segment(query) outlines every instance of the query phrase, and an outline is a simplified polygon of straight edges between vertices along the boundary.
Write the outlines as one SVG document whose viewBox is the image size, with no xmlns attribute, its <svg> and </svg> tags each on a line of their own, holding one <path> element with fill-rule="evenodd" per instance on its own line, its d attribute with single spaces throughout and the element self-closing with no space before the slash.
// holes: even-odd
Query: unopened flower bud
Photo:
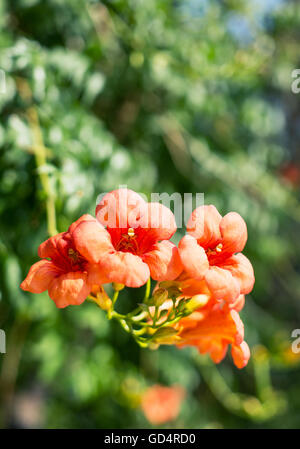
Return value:
<svg viewBox="0 0 300 449">
<path fill-rule="evenodd" d="M 163 343 L 167 344 L 173 342 L 176 338 L 178 331 L 172 327 L 162 327 L 156 331 L 153 335 L 152 337 L 152 341 L 155 342 L 163 344 Z"/>
<path fill-rule="evenodd" d="M 101 308 L 106 311 L 107 311 L 111 308 L 112 302 L 110 298 L 104 290 L 101 292 L 97 293 L 97 297 L 94 299 L 100 307 Z"/>
<path fill-rule="evenodd" d="M 162 305 L 168 298 L 168 291 L 162 288 L 159 288 L 155 293 L 153 297 L 153 304 L 158 307 Z"/>
<path fill-rule="evenodd" d="M 179 282 L 175 281 L 163 281 L 159 283 L 159 287 L 164 289 L 168 289 L 172 287 L 175 287 L 179 286 Z"/>
<path fill-rule="evenodd" d="M 123 290 L 125 286 L 124 284 L 118 283 L 112 283 L 113 289 L 118 292 L 119 291 Z"/>
<path fill-rule="evenodd" d="M 201 308 L 205 306 L 209 300 L 209 296 L 204 294 L 199 294 L 194 296 L 187 302 L 187 303 L 185 306 L 185 310 L 189 312 L 192 312 L 197 309 Z"/>
<path fill-rule="evenodd" d="M 176 299 L 180 296 L 182 295 L 182 293 L 180 289 L 178 287 L 174 286 L 175 287 L 170 287 L 168 290 L 169 296 L 170 298 L 175 300 Z"/>
</svg>

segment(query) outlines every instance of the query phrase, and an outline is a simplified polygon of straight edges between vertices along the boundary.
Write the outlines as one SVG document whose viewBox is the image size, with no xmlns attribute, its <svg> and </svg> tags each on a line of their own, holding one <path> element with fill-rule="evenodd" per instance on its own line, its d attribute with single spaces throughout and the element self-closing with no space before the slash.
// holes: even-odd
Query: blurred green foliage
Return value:
<svg viewBox="0 0 300 449">
<path fill-rule="evenodd" d="M 287 166 L 300 167 L 299 97 L 291 92 L 291 72 L 300 65 L 299 45 L 300 3 L 296 1 L 274 0 L 248 2 L 240 0 L 93 0 L 3 0 L 0 4 L 0 68 L 6 73 L 6 92 L 0 94 L 0 265 L 1 275 L 0 327 L 7 333 L 7 354 L 0 354 L 1 427 L 149 427 L 138 406 L 140 394 L 147 386 L 158 382 L 168 385 L 178 383 L 186 389 L 187 395 L 175 427 L 300 427 L 300 357 L 291 353 L 291 331 L 300 327 L 299 226 L 300 219 L 299 184 L 288 176 Z M 248 223 L 249 237 L 246 253 L 254 265 L 257 280 L 253 294 L 248 296 L 242 316 L 247 340 L 254 353 L 249 366 L 241 372 L 234 367 L 229 357 L 216 368 L 190 350 L 165 347 L 156 351 L 142 350 L 114 323 L 91 303 L 58 311 L 46 294 L 34 295 L 22 292 L 18 286 L 35 260 L 39 243 L 47 238 L 47 212 L 55 205 L 58 231 L 64 230 L 83 213 L 94 213 L 97 195 L 123 185 L 148 195 L 152 192 L 205 192 L 205 202 L 215 204 L 221 212 L 238 211 Z M 142 291 L 121 292 L 120 308 L 133 309 Z M 37 169 L 40 145 L 47 161 Z M 46 193 L 43 177 L 49 180 Z"/>
</svg>

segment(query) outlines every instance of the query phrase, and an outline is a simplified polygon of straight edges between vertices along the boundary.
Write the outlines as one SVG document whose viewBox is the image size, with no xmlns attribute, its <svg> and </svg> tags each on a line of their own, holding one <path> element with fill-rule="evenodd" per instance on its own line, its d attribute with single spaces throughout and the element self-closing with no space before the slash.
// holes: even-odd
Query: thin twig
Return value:
<svg viewBox="0 0 300 449">
<path fill-rule="evenodd" d="M 45 194 L 46 198 L 47 226 L 48 232 L 50 236 L 57 234 L 55 204 L 55 196 L 51 187 L 49 176 L 47 172 L 43 170 L 46 166 L 47 160 L 47 149 L 44 144 L 41 128 L 40 126 L 38 114 L 35 106 L 32 105 L 26 109 L 26 116 L 31 130 L 33 143 L 32 147 L 34 151 L 38 174 L 41 182 L 42 188 Z M 32 103 L 32 92 L 28 83 L 24 78 L 17 78 L 17 84 L 20 95 L 24 101 Z"/>
</svg>

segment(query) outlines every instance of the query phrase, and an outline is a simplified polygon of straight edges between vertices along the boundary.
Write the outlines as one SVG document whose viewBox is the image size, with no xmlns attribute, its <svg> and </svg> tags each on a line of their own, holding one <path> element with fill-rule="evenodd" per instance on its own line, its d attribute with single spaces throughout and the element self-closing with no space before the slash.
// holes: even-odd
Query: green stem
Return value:
<svg viewBox="0 0 300 449">
<path fill-rule="evenodd" d="M 45 194 L 46 207 L 47 225 L 48 232 L 51 237 L 58 233 L 56 226 L 55 195 L 50 182 L 49 174 L 43 170 L 47 163 L 46 148 L 44 144 L 42 132 L 36 107 L 33 105 L 27 108 L 26 113 L 32 136 L 33 146 L 38 173 L 43 191 Z M 26 101 L 33 103 L 32 92 L 28 82 L 24 79 L 18 77 L 17 82 L 18 89 L 21 97 Z"/>
<path fill-rule="evenodd" d="M 151 286 L 151 281 L 150 276 L 146 284 L 146 288 L 145 292 L 144 301 L 145 303 L 148 299 L 150 294 Z"/>
<path fill-rule="evenodd" d="M 120 291 L 115 291 L 112 299 L 112 308 L 113 308 L 118 298 L 119 292 Z"/>
<path fill-rule="evenodd" d="M 138 322 L 145 318 L 146 318 L 147 314 L 148 313 L 144 311 L 142 312 L 138 315 L 130 317 L 130 319 L 134 322 Z"/>
<path fill-rule="evenodd" d="M 120 315 L 119 321 L 120 319 L 125 319 L 125 316 L 121 316 L 121 315 L 114 311 L 114 306 L 118 298 L 119 292 L 120 291 L 115 291 L 112 299 L 112 303 L 111 307 L 108 311 L 108 315 L 107 313 L 108 319 L 112 319 L 110 318 L 115 317 L 118 315 Z"/>
<path fill-rule="evenodd" d="M 135 336 L 139 336 L 144 334 L 146 331 L 146 330 L 147 329 L 143 328 L 139 330 L 134 330 L 132 331 Z"/>
<path fill-rule="evenodd" d="M 157 326 L 156 325 L 157 317 L 159 309 L 158 307 L 155 307 L 155 310 L 153 320 L 153 327 Z"/>
<path fill-rule="evenodd" d="M 215 365 L 207 358 L 197 354 L 194 358 L 201 371 L 201 375 L 215 397 L 224 407 L 232 413 L 242 417 L 245 417 L 254 421 L 265 421 L 275 416 L 284 410 L 286 406 L 284 399 L 270 388 L 268 396 L 263 402 L 254 396 L 250 396 L 239 393 L 232 392 L 230 388 Z M 258 375 L 255 372 L 255 377 Z"/>
</svg>

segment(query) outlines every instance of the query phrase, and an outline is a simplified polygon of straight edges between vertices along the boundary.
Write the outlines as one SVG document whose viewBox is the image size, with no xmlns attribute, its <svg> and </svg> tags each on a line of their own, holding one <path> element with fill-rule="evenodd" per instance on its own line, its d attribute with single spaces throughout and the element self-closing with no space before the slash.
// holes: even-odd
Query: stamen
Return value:
<svg viewBox="0 0 300 449">
<path fill-rule="evenodd" d="M 76 255 L 76 251 L 74 249 L 70 248 L 68 250 L 68 254 L 71 258 L 72 257 L 75 255 Z"/>
<path fill-rule="evenodd" d="M 223 248 L 223 244 L 221 243 L 219 244 L 213 249 L 208 248 L 206 251 L 206 252 L 208 256 L 213 255 L 215 255 L 217 253 L 221 253 Z"/>
<path fill-rule="evenodd" d="M 135 233 L 133 228 L 129 228 L 128 231 L 128 236 L 131 238 L 135 236 Z"/>
<path fill-rule="evenodd" d="M 77 262 L 81 257 L 78 252 L 73 249 L 74 248 L 69 248 L 68 251 L 68 255 L 71 259 L 73 262 Z"/>
<path fill-rule="evenodd" d="M 221 242 L 220 245 L 219 243 L 215 249 L 215 251 L 219 253 L 222 252 L 223 245 Z"/>
<path fill-rule="evenodd" d="M 132 254 L 137 254 L 139 249 L 138 248 L 138 243 L 136 240 L 137 234 L 136 236 L 135 232 L 133 228 L 128 228 L 127 234 L 122 234 L 121 238 L 115 247 L 117 251 L 128 251 L 134 253 Z"/>
</svg>

